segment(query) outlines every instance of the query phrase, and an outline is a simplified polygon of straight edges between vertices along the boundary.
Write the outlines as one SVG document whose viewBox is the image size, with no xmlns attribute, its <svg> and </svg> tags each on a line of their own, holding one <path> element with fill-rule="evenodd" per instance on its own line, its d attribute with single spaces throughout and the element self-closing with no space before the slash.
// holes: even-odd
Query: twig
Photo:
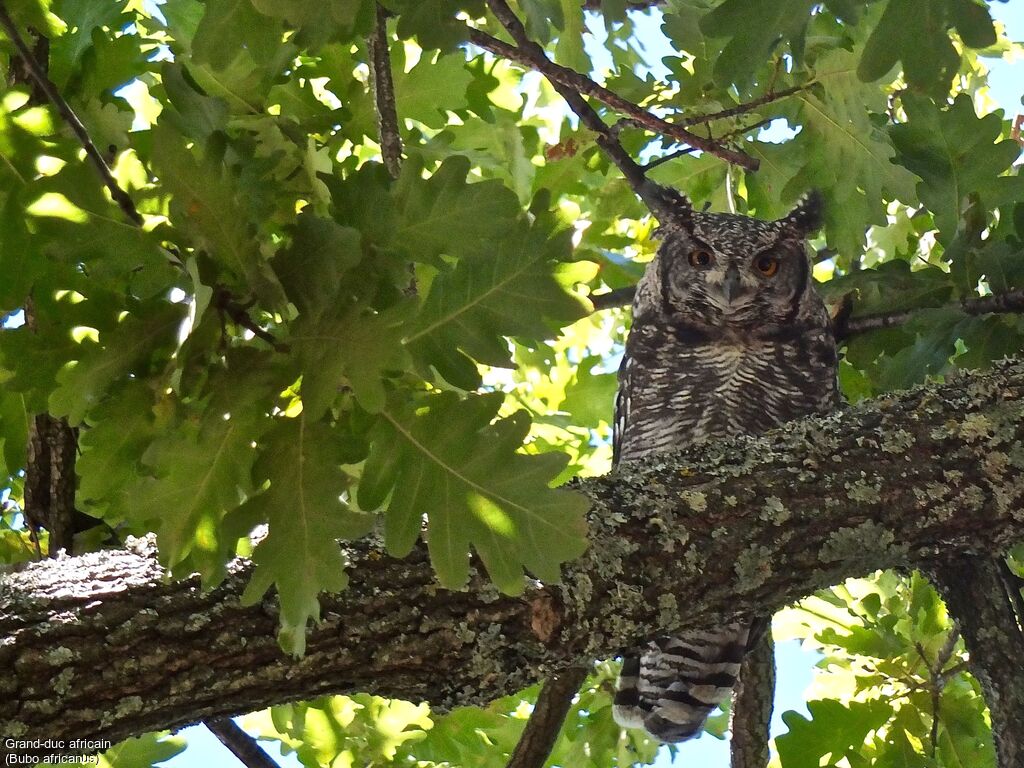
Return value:
<svg viewBox="0 0 1024 768">
<path fill-rule="evenodd" d="M 222 286 L 215 286 L 212 305 L 238 325 L 250 331 L 253 335 L 269 344 L 278 352 L 287 353 L 290 349 L 289 345 L 278 341 L 274 335 L 260 326 L 250 318 L 247 312 L 247 307 L 238 303 L 227 289 Z"/>
<path fill-rule="evenodd" d="M 402 144 L 398 122 L 394 86 L 389 55 L 387 31 L 387 11 L 378 3 L 376 7 L 376 18 L 374 28 L 368 40 L 370 79 L 374 100 L 382 156 L 385 167 L 392 178 L 397 178 L 400 172 L 402 156 Z"/>
<path fill-rule="evenodd" d="M 105 160 L 90 138 L 86 129 L 79 118 L 46 75 L 21 35 L 7 10 L 5 2 L 0 0 L 0 24 L 15 47 L 28 72 L 45 96 L 54 106 L 75 135 L 113 198 L 127 218 L 140 227 L 145 223 L 129 195 L 119 186 Z"/>
<path fill-rule="evenodd" d="M 969 315 L 980 315 L 994 313 L 1024 313 L 1024 289 L 1017 289 L 1012 291 L 980 297 L 966 298 L 957 303 L 946 305 L 937 308 L 957 308 Z M 852 317 L 836 329 L 836 337 L 841 340 L 869 331 L 893 327 L 904 324 L 921 309 L 929 308 L 920 308 Z"/>
<path fill-rule="evenodd" d="M 650 161 L 642 167 L 644 172 L 648 173 L 655 168 L 676 158 L 693 153 L 697 148 L 690 146 L 675 151 Z M 729 131 L 717 137 L 716 141 L 722 141 L 729 138 L 755 130 L 773 121 L 776 118 L 766 118 L 748 126 L 743 126 Z"/>
<path fill-rule="evenodd" d="M 253 737 L 247 733 L 229 718 L 217 718 L 205 721 L 206 727 L 248 768 L 279 768 L 278 764 L 266 753 Z"/>
<path fill-rule="evenodd" d="M 574 698 L 587 676 L 587 669 L 582 667 L 574 667 L 565 670 L 545 682 L 526 726 L 505 768 L 541 768 L 549 756 Z"/>
<path fill-rule="evenodd" d="M 711 114 L 700 116 L 695 116 L 676 121 L 676 125 L 687 126 L 706 123 L 747 113 L 769 103 L 783 99 L 807 89 L 816 82 L 812 80 L 805 83 L 775 92 L 771 91 L 750 101 Z"/>
<path fill-rule="evenodd" d="M 665 135 L 734 164 L 752 170 L 758 169 L 759 161 L 746 153 L 724 147 L 713 140 L 706 139 L 689 131 L 680 124 L 667 121 L 645 110 L 636 104 L 601 86 L 585 75 L 551 61 L 540 46 L 529 39 L 521 22 L 509 9 L 507 14 L 489 2 L 492 11 L 514 39 L 517 45 L 510 45 L 478 29 L 470 28 L 468 38 L 471 43 L 498 56 L 511 60 L 544 74 L 588 128 L 599 134 L 606 134 L 609 129 L 594 111 L 593 116 L 602 126 L 598 129 L 582 114 L 568 94 L 572 93 L 587 110 L 593 111 L 581 97 L 589 96 L 628 116 L 633 123 L 657 134 Z"/>
<path fill-rule="evenodd" d="M 1022 126 L 1024 126 L 1024 114 L 1018 114 L 1015 118 L 1011 130 L 1011 138 L 1024 147 L 1024 137 L 1022 137 Z"/>
<path fill-rule="evenodd" d="M 652 7 L 663 4 L 667 0 L 628 0 L 625 4 L 627 10 L 645 10 Z M 582 7 L 587 10 L 600 10 L 602 5 L 602 0 L 584 0 Z"/>
<path fill-rule="evenodd" d="M 927 309 L 937 309 L 952 308 L 973 316 L 1002 313 L 1024 313 L 1024 289 L 1018 289 L 1007 292 L 979 297 L 968 297 L 958 302 L 936 307 L 925 307 L 859 316 L 838 321 L 834 329 L 837 340 L 842 341 L 870 331 L 899 326 L 909 321 L 917 312 Z M 628 286 L 590 297 L 595 312 L 623 306 L 631 302 L 636 288 Z"/>
<path fill-rule="evenodd" d="M 606 293 L 593 295 L 589 297 L 593 306 L 595 311 L 600 311 L 608 309 L 620 307 L 631 303 L 636 291 L 635 285 L 614 289 Z"/>
<path fill-rule="evenodd" d="M 938 728 L 940 717 L 940 708 L 941 696 L 945 685 L 949 678 L 942 670 L 950 659 L 954 651 L 960 636 L 959 624 L 954 621 L 952 628 L 937 656 L 934 663 L 929 662 L 923 648 L 919 643 L 915 643 L 918 653 L 929 669 L 929 684 L 931 697 L 932 715 L 930 738 L 932 756 L 933 760 L 937 752 Z"/>
</svg>

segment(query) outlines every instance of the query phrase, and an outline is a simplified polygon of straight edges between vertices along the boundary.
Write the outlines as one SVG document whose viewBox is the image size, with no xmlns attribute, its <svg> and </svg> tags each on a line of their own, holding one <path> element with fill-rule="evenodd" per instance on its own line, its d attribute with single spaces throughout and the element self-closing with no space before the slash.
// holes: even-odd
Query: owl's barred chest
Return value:
<svg viewBox="0 0 1024 768">
<path fill-rule="evenodd" d="M 836 385 L 834 368 L 812 359 L 815 337 L 777 341 L 695 344 L 665 343 L 652 347 L 650 356 L 637 348 L 628 363 L 630 397 L 627 422 L 622 437 L 622 459 L 629 460 L 681 447 L 692 441 L 763 432 L 786 421 L 830 409 Z"/>
</svg>

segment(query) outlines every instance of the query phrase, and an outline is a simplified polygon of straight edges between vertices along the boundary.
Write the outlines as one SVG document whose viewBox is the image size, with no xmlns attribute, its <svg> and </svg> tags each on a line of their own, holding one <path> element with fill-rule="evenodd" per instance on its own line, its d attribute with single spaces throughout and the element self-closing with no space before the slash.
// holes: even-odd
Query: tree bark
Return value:
<svg viewBox="0 0 1024 768">
<path fill-rule="evenodd" d="M 647 637 L 770 611 L 822 587 L 881 568 L 905 565 L 924 567 L 967 553 L 997 554 L 1024 535 L 1024 362 L 1006 361 L 993 370 L 865 402 L 830 415 L 794 422 L 764 435 L 705 444 L 575 484 L 592 499 L 588 552 L 565 568 L 561 585 L 528 582 L 521 596 L 501 596 L 476 569 L 465 591 L 438 588 L 423 546 L 403 560 L 392 559 L 371 538 L 346 545 L 352 564 L 349 590 L 321 599 L 323 622 L 309 633 L 306 656 L 300 661 L 283 656 L 274 639 L 278 609 L 272 597 L 247 607 L 239 599 L 251 566 L 239 560 L 219 587 L 203 593 L 197 579 L 168 581 L 147 539 L 134 541 L 134 548 L 39 562 L 0 580 L 0 738 L 122 739 L 128 736 L 325 694 L 364 691 L 446 707 L 482 703 L 525 687 L 548 673 L 636 646 Z"/>
<path fill-rule="evenodd" d="M 945 600 L 950 613 L 957 618 L 969 655 L 969 667 L 981 685 L 991 714 L 994 741 L 1000 768 L 1024 765 L 1024 636 L 1000 572 L 1001 562 L 995 558 L 968 554 L 958 554 L 932 571 L 932 578 Z M 1018 507 L 1018 515 L 1024 513 L 1024 507 Z"/>
<path fill-rule="evenodd" d="M 770 723 L 774 704 L 775 678 L 774 644 L 770 624 L 755 645 L 744 658 L 733 699 L 730 732 L 731 768 L 765 768 L 769 763 Z"/>
</svg>

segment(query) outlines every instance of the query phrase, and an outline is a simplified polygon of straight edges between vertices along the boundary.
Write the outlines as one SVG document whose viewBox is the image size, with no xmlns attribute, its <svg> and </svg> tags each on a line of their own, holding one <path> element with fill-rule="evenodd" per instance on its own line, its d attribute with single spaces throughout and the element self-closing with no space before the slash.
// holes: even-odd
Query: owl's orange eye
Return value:
<svg viewBox="0 0 1024 768">
<path fill-rule="evenodd" d="M 779 268 L 779 260 L 774 257 L 765 255 L 757 258 L 755 262 L 755 267 L 765 276 L 770 277 L 776 274 Z"/>
<path fill-rule="evenodd" d="M 711 263 L 712 259 L 711 255 L 707 251 L 701 250 L 691 251 L 688 258 L 691 266 L 698 267 L 706 267 Z"/>
</svg>

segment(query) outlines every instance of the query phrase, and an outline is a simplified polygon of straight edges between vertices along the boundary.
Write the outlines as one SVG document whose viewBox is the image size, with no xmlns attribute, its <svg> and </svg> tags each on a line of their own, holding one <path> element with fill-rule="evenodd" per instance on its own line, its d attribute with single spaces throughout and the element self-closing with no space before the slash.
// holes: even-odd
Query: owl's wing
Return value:
<svg viewBox="0 0 1024 768">
<path fill-rule="evenodd" d="M 620 459 L 622 444 L 630 413 L 630 402 L 632 359 L 628 352 L 623 356 L 618 373 L 618 388 L 616 393 L 613 424 L 613 466 L 617 466 Z"/>
</svg>

